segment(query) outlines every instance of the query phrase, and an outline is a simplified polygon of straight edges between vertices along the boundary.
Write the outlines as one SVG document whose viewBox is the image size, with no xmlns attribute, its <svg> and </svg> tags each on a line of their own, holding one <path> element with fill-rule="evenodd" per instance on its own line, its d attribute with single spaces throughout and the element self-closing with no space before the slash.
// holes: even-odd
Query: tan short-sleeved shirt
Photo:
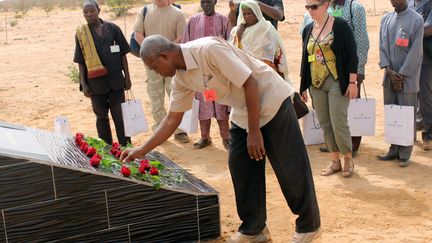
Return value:
<svg viewBox="0 0 432 243">
<path fill-rule="evenodd" d="M 182 11 L 174 6 L 170 5 L 166 7 L 159 7 L 153 4 L 147 5 L 147 9 L 146 16 L 143 22 L 143 13 L 144 7 L 138 12 L 133 28 L 134 32 L 139 32 L 144 33 L 145 36 L 155 35 L 156 34 L 161 35 L 172 41 L 178 37 L 182 35 L 185 28 L 186 23 L 186 19 Z"/>
<path fill-rule="evenodd" d="M 208 37 L 199 39 L 180 45 L 186 66 L 186 70 L 177 70 L 171 85 L 172 90 L 171 92 L 170 111 L 175 112 L 184 112 L 191 108 L 195 90 L 202 93 L 207 89 L 215 89 L 218 103 L 228 105 L 232 107 L 231 114 L 231 120 L 237 125 L 248 130 L 248 117 L 244 90 L 243 85 L 250 75 L 252 74 L 257 81 L 260 99 L 260 128 L 268 123 L 276 114 L 284 100 L 293 94 L 294 88 L 270 67 L 262 61 L 256 59 L 230 44 L 221 38 L 217 37 Z"/>
</svg>

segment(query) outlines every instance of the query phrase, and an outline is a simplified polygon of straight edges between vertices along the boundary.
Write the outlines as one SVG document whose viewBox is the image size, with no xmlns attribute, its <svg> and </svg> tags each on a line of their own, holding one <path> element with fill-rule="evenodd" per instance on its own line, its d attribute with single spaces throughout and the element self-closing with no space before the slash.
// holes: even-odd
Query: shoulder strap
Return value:
<svg viewBox="0 0 432 243">
<path fill-rule="evenodd" d="M 147 11 L 147 6 L 144 6 L 143 13 L 143 19 L 144 21 Z"/>
<path fill-rule="evenodd" d="M 430 5 L 432 4 L 432 0 L 430 0 L 428 1 L 423 3 L 422 5 L 416 6 L 416 9 L 419 9 L 423 7 L 426 7 L 430 8 L 431 6 Z"/>
<path fill-rule="evenodd" d="M 350 4 L 350 22 L 352 29 L 353 33 L 354 32 L 354 28 L 356 27 L 354 27 L 353 18 L 353 14 L 352 7 L 354 0 L 349 0 L 351 1 Z"/>
</svg>

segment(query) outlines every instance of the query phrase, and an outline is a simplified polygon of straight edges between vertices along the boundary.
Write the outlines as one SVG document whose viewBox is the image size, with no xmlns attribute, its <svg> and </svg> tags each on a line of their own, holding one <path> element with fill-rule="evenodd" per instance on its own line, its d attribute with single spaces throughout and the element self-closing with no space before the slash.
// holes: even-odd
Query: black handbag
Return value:
<svg viewBox="0 0 432 243">
<path fill-rule="evenodd" d="M 140 49 L 140 43 L 137 42 L 135 38 L 135 34 L 136 33 L 132 32 L 129 43 L 131 51 L 131 55 L 132 54 L 137 57 L 140 57 L 140 53 L 139 55 Z M 144 21 L 146 14 L 147 10 L 147 6 L 145 6 L 143 10 L 143 21 Z"/>
<path fill-rule="evenodd" d="M 309 113 L 309 110 L 307 106 L 303 101 L 300 96 L 298 92 L 295 92 L 293 100 L 293 103 L 294 109 L 296 113 L 298 119 L 302 118 L 304 116 Z"/>
</svg>

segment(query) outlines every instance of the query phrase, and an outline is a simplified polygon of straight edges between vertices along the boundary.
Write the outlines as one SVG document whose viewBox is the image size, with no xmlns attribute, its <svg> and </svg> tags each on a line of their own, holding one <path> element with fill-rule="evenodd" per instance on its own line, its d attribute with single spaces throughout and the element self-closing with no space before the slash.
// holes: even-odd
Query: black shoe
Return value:
<svg viewBox="0 0 432 243">
<path fill-rule="evenodd" d="M 189 143 L 189 138 L 187 134 L 185 133 L 179 133 L 174 135 L 174 140 L 179 142 L 182 143 Z"/>
<path fill-rule="evenodd" d="M 384 156 L 378 155 L 377 158 L 378 160 L 385 161 L 389 161 L 398 159 L 398 156 L 396 155 L 390 155 L 386 154 L 388 155 L 382 155 Z"/>
<path fill-rule="evenodd" d="M 327 147 L 321 147 L 319 148 L 320 152 L 330 153 L 329 152 L 329 151 Z"/>
<path fill-rule="evenodd" d="M 409 159 L 400 159 L 399 162 L 399 166 L 401 167 L 405 167 L 409 166 L 410 162 Z"/>
</svg>

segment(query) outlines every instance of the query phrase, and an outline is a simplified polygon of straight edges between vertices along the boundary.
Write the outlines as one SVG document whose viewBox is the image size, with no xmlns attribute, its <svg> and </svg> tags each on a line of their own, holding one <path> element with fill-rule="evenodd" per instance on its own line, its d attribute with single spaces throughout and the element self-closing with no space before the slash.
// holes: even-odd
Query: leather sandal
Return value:
<svg viewBox="0 0 432 243">
<path fill-rule="evenodd" d="M 212 142 L 210 138 L 208 139 L 202 139 L 202 138 L 196 143 L 194 143 L 194 148 L 197 149 L 201 149 L 206 147 L 212 144 Z"/>
<path fill-rule="evenodd" d="M 332 160 L 331 164 L 325 169 L 320 172 L 320 175 L 323 176 L 328 176 L 341 171 L 342 169 L 341 163 L 340 160 L 334 161 L 336 160 Z"/>
<path fill-rule="evenodd" d="M 344 158 L 344 167 L 342 171 L 342 175 L 345 177 L 351 177 L 354 173 L 354 163 L 352 159 L 353 158 Z"/>
</svg>

